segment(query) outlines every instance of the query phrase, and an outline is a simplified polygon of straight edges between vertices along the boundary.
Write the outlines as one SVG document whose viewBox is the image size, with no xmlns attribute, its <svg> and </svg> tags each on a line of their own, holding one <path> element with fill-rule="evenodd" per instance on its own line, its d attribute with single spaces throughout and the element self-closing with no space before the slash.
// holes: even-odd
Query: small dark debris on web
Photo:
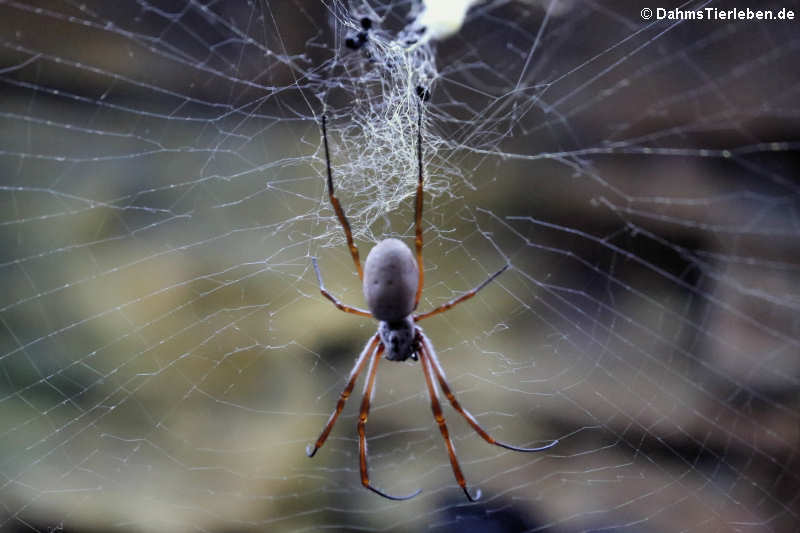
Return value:
<svg viewBox="0 0 800 533">
<path fill-rule="evenodd" d="M 406 46 L 411 46 L 418 43 L 419 39 L 417 38 L 410 38 L 405 41 Z M 421 36 L 424 35 L 427 30 L 426 26 L 422 26 L 417 29 L 413 32 Z"/>
<path fill-rule="evenodd" d="M 350 49 L 355 50 L 361 49 L 368 41 L 369 35 L 369 31 L 372 27 L 372 20 L 368 17 L 364 17 L 360 20 L 362 31 L 358 32 L 353 38 L 352 34 L 345 39 L 345 46 Z"/>
<path fill-rule="evenodd" d="M 416 89 L 416 93 L 422 102 L 427 102 L 429 101 L 431 97 L 430 90 L 422 86 L 417 85 Z"/>
</svg>

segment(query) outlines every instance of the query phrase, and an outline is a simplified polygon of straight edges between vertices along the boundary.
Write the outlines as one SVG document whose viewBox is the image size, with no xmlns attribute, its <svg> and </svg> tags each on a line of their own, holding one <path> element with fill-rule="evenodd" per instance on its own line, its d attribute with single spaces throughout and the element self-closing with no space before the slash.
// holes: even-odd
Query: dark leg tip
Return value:
<svg viewBox="0 0 800 533">
<path fill-rule="evenodd" d="M 504 443 L 499 441 L 495 441 L 495 444 L 499 446 L 513 451 L 524 452 L 535 452 L 544 451 L 551 448 L 557 444 L 558 444 L 559 440 L 557 439 L 543 446 L 534 448 L 527 448 L 519 447 Z"/>
<path fill-rule="evenodd" d="M 318 448 L 310 444 L 306 447 L 306 453 L 309 458 L 314 456 Z"/>
<path fill-rule="evenodd" d="M 388 494 L 368 484 L 364 484 L 365 487 L 378 495 L 390 500 L 397 501 L 403 501 L 411 499 L 415 497 L 421 493 L 423 489 L 418 489 L 410 494 L 402 496 L 396 496 Z"/>
<path fill-rule="evenodd" d="M 474 496 L 469 493 L 469 491 L 465 485 L 464 487 L 462 487 L 465 494 L 467 498 L 470 502 L 475 502 L 481 498 L 482 494 L 481 490 L 476 488 Z"/>
</svg>

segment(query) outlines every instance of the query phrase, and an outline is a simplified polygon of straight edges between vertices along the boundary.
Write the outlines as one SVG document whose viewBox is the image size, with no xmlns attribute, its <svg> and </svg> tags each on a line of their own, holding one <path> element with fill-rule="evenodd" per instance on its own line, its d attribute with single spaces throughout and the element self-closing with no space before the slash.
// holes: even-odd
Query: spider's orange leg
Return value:
<svg viewBox="0 0 800 533">
<path fill-rule="evenodd" d="M 413 316 L 415 321 L 419 321 L 441 313 L 448 310 L 458 304 L 473 297 L 482 289 L 506 270 L 510 266 L 507 264 L 490 276 L 479 285 L 468 292 L 428 312 Z"/>
<path fill-rule="evenodd" d="M 439 400 L 437 391 L 431 376 L 432 370 L 432 359 L 427 345 L 424 341 L 420 342 L 421 338 L 421 332 L 418 332 L 418 336 L 420 359 L 424 374 L 431 402 L 431 406 L 434 416 L 446 445 L 453 472 L 457 482 L 464 492 L 468 500 L 472 502 L 478 500 L 481 496 L 481 492 L 479 488 L 474 496 L 470 494 L 467 488 L 465 479 L 456 456 L 453 443 L 450 438 L 449 433 Z"/>
<path fill-rule="evenodd" d="M 323 114 L 321 123 L 326 161 L 327 171 L 327 185 L 329 198 L 338 219 L 344 230 L 348 246 L 359 277 L 363 282 L 363 271 L 360 261 L 358 249 L 354 243 L 350 226 L 339 201 L 335 195 L 334 190 L 330 160 L 326 124 L 326 116 Z"/>
<path fill-rule="evenodd" d="M 421 492 L 421 489 L 404 496 L 392 496 L 371 485 L 369 481 L 367 462 L 367 445 L 365 432 L 365 428 L 369 412 L 371 399 L 373 394 L 378 365 L 385 348 L 382 342 L 371 359 L 368 371 L 368 376 L 365 384 L 360 412 L 358 425 L 359 443 L 359 457 L 361 480 L 363 486 L 381 496 L 391 500 L 407 500 L 413 498 Z"/>
<path fill-rule="evenodd" d="M 316 257 L 312 257 L 312 263 L 318 279 L 320 291 L 322 295 L 328 299 L 339 309 L 345 312 L 365 317 L 371 318 L 372 314 L 368 311 L 343 304 L 336 298 L 327 291 L 324 285 L 320 269 L 319 269 Z"/>
<path fill-rule="evenodd" d="M 335 409 L 330 416 L 314 446 L 309 444 L 306 450 L 308 456 L 313 457 L 316 452 L 325 442 L 354 387 L 355 383 L 367 360 L 369 355 L 374 352 L 379 341 L 379 335 L 375 335 L 367 344 L 357 360 L 351 371 L 348 381 L 344 389 L 341 393 Z"/>
<path fill-rule="evenodd" d="M 546 450 L 556 445 L 559 441 L 557 439 L 543 446 L 534 448 L 526 448 L 510 445 L 497 440 L 492 437 L 482 428 L 471 414 L 465 409 L 460 404 L 451 390 L 446 380 L 443 370 L 436 354 L 428 338 L 420 330 L 419 334 L 425 350 L 429 357 L 433 371 L 437 378 L 438 382 L 453 408 L 463 416 L 474 430 L 487 442 L 494 445 L 514 451 L 525 452 L 536 452 Z"/>
<path fill-rule="evenodd" d="M 418 180 L 415 204 L 415 242 L 419 275 L 414 307 L 416 309 L 421 297 L 424 280 L 423 255 L 422 220 L 423 204 L 423 175 L 422 152 L 422 134 L 421 130 L 422 124 L 422 107 L 418 101 L 418 134 L 417 145 L 418 167 Z"/>
</svg>

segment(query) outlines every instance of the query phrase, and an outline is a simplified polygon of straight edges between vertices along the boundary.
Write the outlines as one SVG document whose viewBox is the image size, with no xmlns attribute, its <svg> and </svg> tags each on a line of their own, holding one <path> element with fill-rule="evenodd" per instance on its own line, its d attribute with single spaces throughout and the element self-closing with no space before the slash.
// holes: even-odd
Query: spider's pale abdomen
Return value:
<svg viewBox="0 0 800 533">
<path fill-rule="evenodd" d="M 367 305 L 372 314 L 379 320 L 390 322 L 401 321 L 413 311 L 418 282 L 418 269 L 416 261 L 410 249 L 401 240 L 390 238 L 382 241 L 372 248 L 367 257 L 364 266 L 364 276 L 363 289 Z"/>
</svg>

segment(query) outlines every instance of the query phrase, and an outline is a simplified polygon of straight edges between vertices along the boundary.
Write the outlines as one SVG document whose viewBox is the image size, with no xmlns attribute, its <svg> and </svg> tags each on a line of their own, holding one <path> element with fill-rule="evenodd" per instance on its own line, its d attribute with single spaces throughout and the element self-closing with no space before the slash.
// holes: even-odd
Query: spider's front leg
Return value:
<svg viewBox="0 0 800 533">
<path fill-rule="evenodd" d="M 350 225 L 338 199 L 335 194 L 330 159 L 328 144 L 326 123 L 328 118 L 323 114 L 321 124 L 323 136 L 327 175 L 327 186 L 329 199 L 336 215 L 344 231 L 348 247 L 359 277 L 363 282 L 363 270 L 360 261 L 358 249 L 354 242 Z"/>
<path fill-rule="evenodd" d="M 418 270 L 418 283 L 415 295 L 414 310 L 416 310 L 420 300 L 424 282 L 423 247 L 422 217 L 423 209 L 423 181 L 424 175 L 422 157 L 422 105 L 418 101 L 417 106 L 418 115 L 417 144 L 418 168 L 418 182 L 416 191 L 415 206 L 415 241 L 416 255 Z"/>
</svg>

